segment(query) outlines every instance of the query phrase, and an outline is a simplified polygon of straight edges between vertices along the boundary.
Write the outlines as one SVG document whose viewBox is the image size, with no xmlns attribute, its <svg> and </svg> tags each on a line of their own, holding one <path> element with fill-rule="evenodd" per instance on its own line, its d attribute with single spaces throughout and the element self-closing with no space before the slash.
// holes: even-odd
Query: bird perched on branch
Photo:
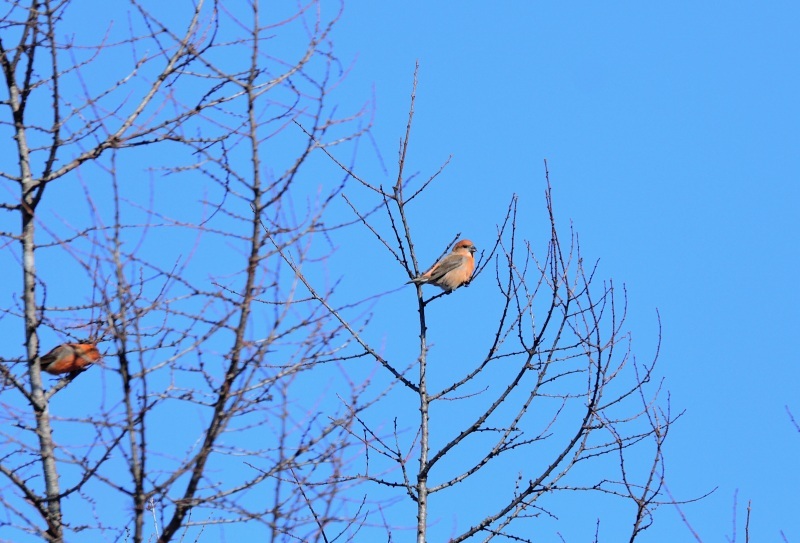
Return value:
<svg viewBox="0 0 800 543">
<path fill-rule="evenodd" d="M 65 343 L 54 348 L 40 359 L 40 366 L 42 370 L 55 375 L 80 371 L 90 364 L 98 361 L 101 357 L 95 343 L 87 341 L 76 343 Z"/>
<path fill-rule="evenodd" d="M 408 283 L 423 284 L 431 284 L 450 292 L 470 281 L 474 268 L 474 255 L 476 248 L 470 240 L 462 239 L 455 244 L 450 253 L 438 261 L 428 271 L 413 279 Z"/>
</svg>

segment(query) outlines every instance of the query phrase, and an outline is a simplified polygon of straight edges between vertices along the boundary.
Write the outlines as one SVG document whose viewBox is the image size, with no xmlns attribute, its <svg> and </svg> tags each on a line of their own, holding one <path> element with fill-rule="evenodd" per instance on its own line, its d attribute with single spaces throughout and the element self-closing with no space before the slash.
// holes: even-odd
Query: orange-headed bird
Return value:
<svg viewBox="0 0 800 543">
<path fill-rule="evenodd" d="M 78 343 L 65 343 L 54 348 L 40 359 L 40 366 L 42 370 L 54 375 L 79 371 L 83 369 L 87 366 L 99 360 L 101 356 L 95 344 L 90 342 L 82 342 Z"/>
<path fill-rule="evenodd" d="M 450 253 L 437 262 L 426 272 L 410 281 L 416 284 L 431 284 L 439 287 L 448 292 L 454 290 L 470 281 L 474 268 L 474 255 L 476 248 L 470 240 L 462 239 L 455 244 Z"/>
</svg>

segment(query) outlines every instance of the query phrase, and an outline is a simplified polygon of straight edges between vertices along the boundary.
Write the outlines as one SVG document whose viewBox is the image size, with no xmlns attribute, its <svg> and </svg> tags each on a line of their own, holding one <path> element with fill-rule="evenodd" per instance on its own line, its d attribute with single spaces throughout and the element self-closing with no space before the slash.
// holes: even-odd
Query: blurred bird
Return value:
<svg viewBox="0 0 800 543">
<path fill-rule="evenodd" d="M 428 271 L 413 279 L 408 283 L 423 284 L 431 284 L 450 292 L 470 281 L 474 268 L 474 255 L 476 248 L 470 240 L 464 239 L 457 242 L 453 247 L 450 253 L 438 261 Z"/>
<path fill-rule="evenodd" d="M 65 343 L 54 348 L 40 359 L 40 366 L 42 370 L 55 375 L 59 374 L 76 372 L 99 360 L 101 356 L 94 343 L 86 341 L 77 343 Z"/>
</svg>

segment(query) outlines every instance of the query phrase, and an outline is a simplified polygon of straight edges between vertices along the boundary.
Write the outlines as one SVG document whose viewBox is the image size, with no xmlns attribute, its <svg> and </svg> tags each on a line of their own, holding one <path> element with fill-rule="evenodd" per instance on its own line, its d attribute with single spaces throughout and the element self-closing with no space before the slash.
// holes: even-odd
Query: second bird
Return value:
<svg viewBox="0 0 800 543">
<path fill-rule="evenodd" d="M 462 239 L 455 244 L 450 253 L 438 261 L 428 271 L 408 282 L 418 284 L 431 284 L 450 292 L 467 283 L 471 279 L 474 268 L 474 254 L 477 248 L 469 239 Z"/>
<path fill-rule="evenodd" d="M 55 375 L 59 374 L 76 372 L 99 360 L 101 356 L 95 344 L 90 342 L 82 342 L 78 343 L 66 343 L 56 347 L 40 358 L 40 365 L 42 370 Z"/>
</svg>

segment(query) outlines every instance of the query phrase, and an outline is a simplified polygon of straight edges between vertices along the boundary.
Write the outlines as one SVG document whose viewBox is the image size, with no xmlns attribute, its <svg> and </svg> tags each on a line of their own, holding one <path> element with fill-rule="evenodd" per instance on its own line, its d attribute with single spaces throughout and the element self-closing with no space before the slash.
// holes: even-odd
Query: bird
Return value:
<svg viewBox="0 0 800 543">
<path fill-rule="evenodd" d="M 84 341 L 76 343 L 67 343 L 59 345 L 40 358 L 40 366 L 42 370 L 54 375 L 68 373 L 72 373 L 80 371 L 89 365 L 98 361 L 101 357 L 95 343 L 88 341 Z"/>
<path fill-rule="evenodd" d="M 472 241 L 468 239 L 463 239 L 455 243 L 450 253 L 438 261 L 426 272 L 408 282 L 419 285 L 424 284 L 430 284 L 441 288 L 449 293 L 470 281 L 474 268 L 474 255 L 476 248 Z"/>
</svg>

